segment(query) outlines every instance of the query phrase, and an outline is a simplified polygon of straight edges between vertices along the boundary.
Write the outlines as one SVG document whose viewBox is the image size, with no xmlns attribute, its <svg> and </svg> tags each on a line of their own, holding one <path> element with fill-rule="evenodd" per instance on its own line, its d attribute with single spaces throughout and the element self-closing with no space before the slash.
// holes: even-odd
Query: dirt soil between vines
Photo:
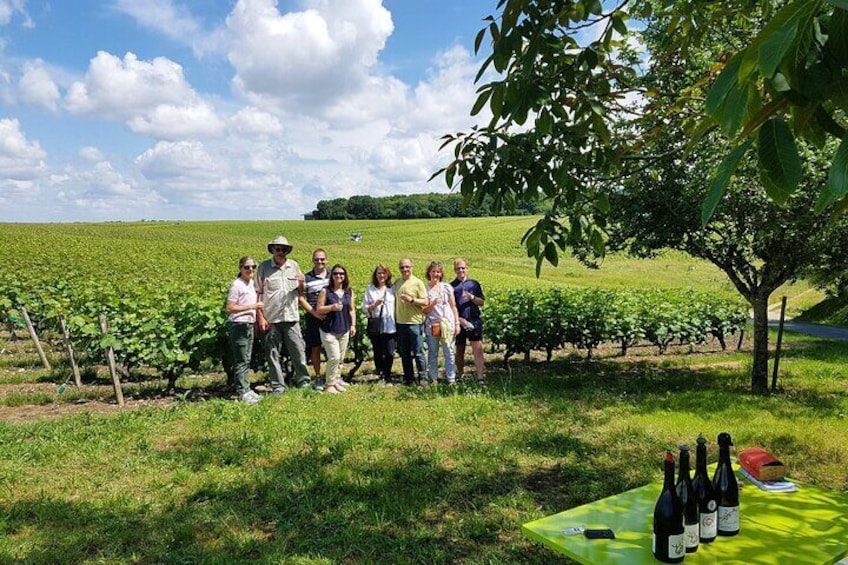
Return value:
<svg viewBox="0 0 848 565">
<path fill-rule="evenodd" d="M 112 387 L 109 383 L 105 367 L 99 367 L 97 372 L 100 377 L 97 383 L 85 383 L 80 390 L 69 383 L 62 394 L 58 393 L 59 383 L 53 381 L 49 372 L 38 369 L 6 366 L 0 369 L 0 407 L 0 423 L 21 424 L 57 419 L 86 412 L 94 414 L 116 414 L 123 411 L 151 407 L 167 407 L 181 401 L 199 401 L 214 397 L 235 399 L 234 395 L 223 392 L 220 388 L 225 378 L 222 373 L 209 373 L 192 377 L 191 386 L 169 395 L 164 389 L 148 388 L 143 393 L 132 390 L 132 384 L 124 389 L 125 406 L 121 407 L 117 404 Z M 654 346 L 641 346 L 630 349 L 627 355 L 621 356 L 617 347 L 603 345 L 595 354 L 596 358 L 615 363 L 644 362 L 656 362 L 693 353 L 689 346 L 671 346 L 665 355 L 658 355 Z M 485 355 L 490 381 L 505 370 L 502 351 Z M 545 353 L 533 351 L 531 355 L 532 367 L 527 370 L 545 370 Z M 716 344 L 695 347 L 694 351 L 699 354 L 719 353 L 722 349 Z M 569 355 L 577 361 L 585 357 L 585 351 L 567 350 L 558 352 L 558 356 Z M 509 359 L 513 370 L 523 370 L 523 354 Z M 473 380 L 473 364 L 469 358 L 465 370 L 465 379 Z M 689 367 L 695 371 L 719 367 L 707 362 Z M 723 369 L 737 369 L 742 363 L 719 363 Z M 376 377 L 368 373 L 354 379 L 366 381 Z M 367 373 L 371 364 L 366 362 L 362 370 Z M 748 349 L 751 345 L 746 341 L 742 349 Z M 262 385 L 260 381 L 254 383 L 261 391 Z M 399 371 L 399 359 L 394 368 Z M 160 379 L 153 377 L 151 384 Z M 18 379 L 26 381 L 14 383 Z"/>
</svg>

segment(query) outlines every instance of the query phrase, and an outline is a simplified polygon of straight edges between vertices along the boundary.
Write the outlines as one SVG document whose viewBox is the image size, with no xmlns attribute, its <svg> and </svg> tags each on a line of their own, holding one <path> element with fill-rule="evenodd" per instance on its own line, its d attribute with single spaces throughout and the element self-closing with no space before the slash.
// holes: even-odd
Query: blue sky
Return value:
<svg viewBox="0 0 848 565">
<path fill-rule="evenodd" d="M 437 152 L 440 135 L 472 126 L 473 80 L 480 62 L 472 55 L 474 37 L 498 0 L 51 0 L 0 0 L 0 222 L 91 221 L 154 219 L 294 219 L 313 209 L 318 200 L 359 194 L 382 195 L 446 190 L 442 181 L 425 182 L 449 157 Z"/>
</svg>

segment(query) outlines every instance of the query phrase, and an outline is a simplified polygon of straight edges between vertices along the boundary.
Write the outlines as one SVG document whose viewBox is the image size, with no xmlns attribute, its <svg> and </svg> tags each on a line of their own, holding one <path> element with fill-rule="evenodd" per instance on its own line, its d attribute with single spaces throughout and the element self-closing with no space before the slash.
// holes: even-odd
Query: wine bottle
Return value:
<svg viewBox="0 0 848 565">
<path fill-rule="evenodd" d="M 668 563 L 680 563 L 685 557 L 685 548 L 683 518 L 683 507 L 675 489 L 674 474 L 674 460 L 671 452 L 667 452 L 664 461 L 664 484 L 654 509 L 653 519 L 652 550 L 654 557 L 660 561 Z"/>
<path fill-rule="evenodd" d="M 706 440 L 702 434 L 697 438 L 696 457 L 696 471 L 693 481 L 693 486 L 695 490 L 699 509 L 699 543 L 711 543 L 717 536 L 717 502 L 712 483 L 707 473 L 707 453 Z"/>
<path fill-rule="evenodd" d="M 715 491 L 718 507 L 717 533 L 721 536 L 733 536 L 739 533 L 740 529 L 739 496 L 738 484 L 730 460 L 730 448 L 733 444 L 729 433 L 720 433 L 718 437 L 719 449 L 719 461 L 713 479 L 713 486 Z"/>
<path fill-rule="evenodd" d="M 695 553 L 699 546 L 699 529 L 700 521 L 698 499 L 690 475 L 690 451 L 688 445 L 680 445 L 678 480 L 675 487 L 683 508 L 683 518 L 685 538 L 685 553 Z"/>
</svg>

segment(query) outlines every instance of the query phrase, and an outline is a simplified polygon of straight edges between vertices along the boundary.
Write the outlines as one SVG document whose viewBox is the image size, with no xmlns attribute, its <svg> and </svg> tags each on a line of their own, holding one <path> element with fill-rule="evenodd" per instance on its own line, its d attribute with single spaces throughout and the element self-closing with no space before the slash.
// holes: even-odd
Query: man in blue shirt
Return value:
<svg viewBox="0 0 848 565">
<path fill-rule="evenodd" d="M 315 389 L 321 391 L 324 387 L 324 380 L 321 374 L 321 357 L 322 345 L 320 337 L 320 324 L 324 317 L 316 309 L 318 297 L 321 291 L 328 286 L 330 273 L 327 268 L 327 255 L 324 249 L 318 248 L 313 251 L 312 258 L 313 268 L 305 274 L 304 292 L 300 299 L 300 305 L 306 312 L 306 328 L 305 343 L 309 359 L 314 371 L 316 380 Z"/>
<path fill-rule="evenodd" d="M 461 329 L 459 334 L 456 338 L 456 357 L 457 377 L 461 379 L 464 368 L 466 343 L 470 342 L 475 364 L 477 383 L 485 384 L 485 370 L 482 343 L 482 335 L 483 327 L 480 308 L 485 302 L 484 293 L 479 282 L 468 277 L 468 269 L 467 262 L 460 257 L 454 260 L 454 270 L 457 277 L 451 283 L 454 289 L 454 294 L 460 319 L 459 320 Z"/>
</svg>

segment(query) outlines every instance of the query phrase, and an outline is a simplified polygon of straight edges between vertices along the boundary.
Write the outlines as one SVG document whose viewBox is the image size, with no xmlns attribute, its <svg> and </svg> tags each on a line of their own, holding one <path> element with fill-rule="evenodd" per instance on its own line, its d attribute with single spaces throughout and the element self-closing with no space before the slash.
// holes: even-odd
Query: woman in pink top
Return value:
<svg viewBox="0 0 848 565">
<path fill-rule="evenodd" d="M 256 310 L 263 307 L 262 303 L 258 302 L 255 287 L 252 280 L 257 267 L 254 259 L 247 255 L 239 260 L 239 274 L 230 287 L 226 304 L 226 311 L 229 315 L 230 326 L 229 337 L 233 355 L 233 369 L 240 401 L 254 405 L 261 398 L 250 388 L 249 371 L 249 366 L 252 354 L 254 324 L 256 320 Z"/>
</svg>

